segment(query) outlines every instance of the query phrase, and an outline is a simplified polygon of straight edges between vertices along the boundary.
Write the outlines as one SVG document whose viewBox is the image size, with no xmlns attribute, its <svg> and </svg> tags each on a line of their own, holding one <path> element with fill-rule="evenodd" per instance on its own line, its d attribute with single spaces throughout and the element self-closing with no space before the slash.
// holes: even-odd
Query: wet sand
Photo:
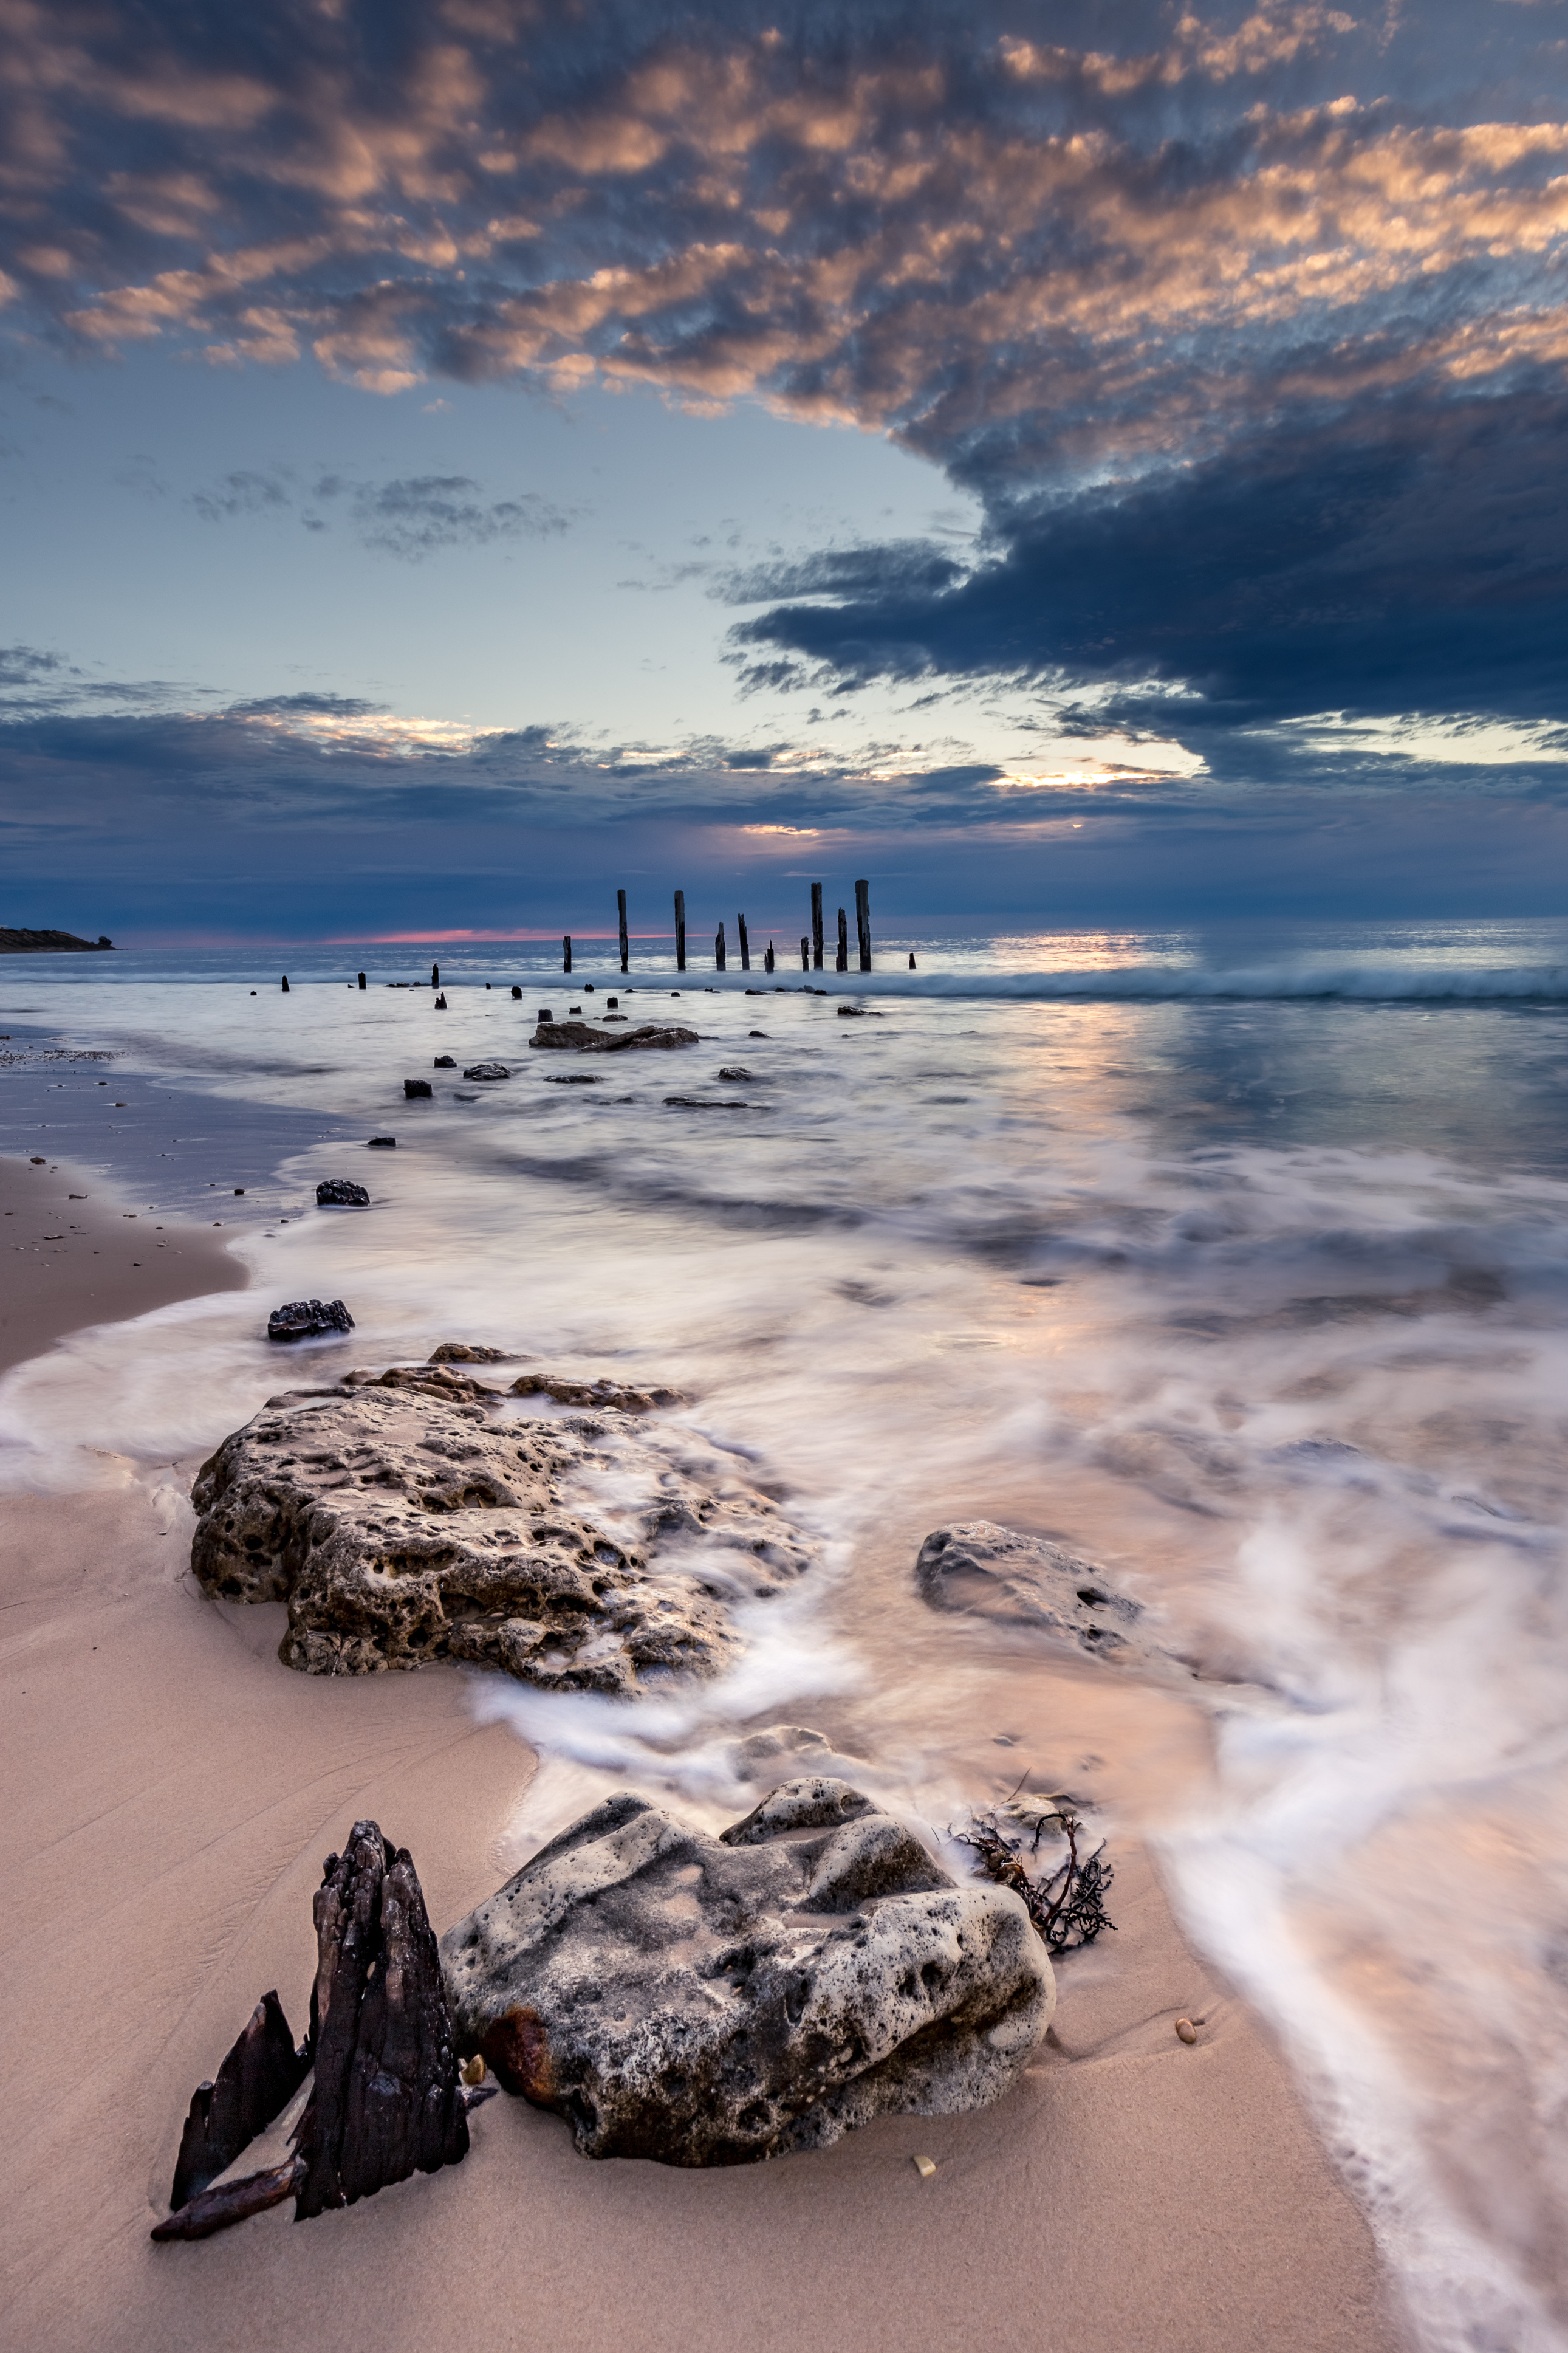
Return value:
<svg viewBox="0 0 1568 2353">
<path fill-rule="evenodd" d="M 68 1333 L 95 1324 L 119 1321 L 178 1300 L 247 1286 L 247 1271 L 226 1253 L 222 1225 L 198 1226 L 145 1207 L 97 1174 L 64 1160 L 0 1157 L 0 1373 L 34 1356 Z"/>
<path fill-rule="evenodd" d="M 515 1868 L 507 1825 L 531 1771 L 531 1753 L 503 1726 L 474 1727 L 457 1670 L 358 1680 L 304 1678 L 276 1662 L 282 1611 L 209 1603 L 188 1577 L 190 1461 L 81 1498 L 0 1497 L 0 1686 L 7 1800 L 0 1831 L 8 2080 L 0 2182 L 6 2339 L 23 2353 L 174 2353 L 314 2345 L 344 2353 L 511 2347 L 711 2353 L 738 2347 L 923 2353 L 982 2345 L 1018 2353 L 1383 2353 L 1407 2341 L 1389 2306 L 1369 2232 L 1331 2170 L 1279 2058 L 1253 2019 L 1186 1950 L 1145 1860 L 1119 1852 L 1115 1937 L 1063 1965 L 1056 2034 L 1012 2099 L 973 2116 L 888 2120 L 822 2154 L 714 2174 L 577 2158 L 563 2123 L 503 2096 L 479 2112 L 467 2163 L 301 2227 L 282 2208 L 203 2244 L 153 2247 L 187 2101 L 269 1986 L 302 2028 L 311 1966 L 310 1898 L 323 1856 L 367 1813 L 414 1852 L 439 1930 Z M 36 1345 L 108 1313 L 91 1228 L 58 1250 L 26 1306 Z M 145 1273 L 180 1297 L 199 1259 L 195 1236 L 163 1264 L 114 1261 L 129 1308 L 156 1303 L 131 1281 Z M 1182 2012 L 1205 2021 L 1196 2049 L 1173 2036 Z M 939 2161 L 930 2182 L 910 2162 L 916 2152 Z"/>
</svg>

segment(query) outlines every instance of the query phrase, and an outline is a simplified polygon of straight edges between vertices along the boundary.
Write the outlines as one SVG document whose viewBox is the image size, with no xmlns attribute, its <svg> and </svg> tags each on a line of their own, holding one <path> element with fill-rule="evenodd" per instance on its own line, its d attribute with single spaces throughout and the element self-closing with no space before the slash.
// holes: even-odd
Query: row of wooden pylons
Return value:
<svg viewBox="0 0 1568 2353">
<path fill-rule="evenodd" d="M 800 938 L 801 970 L 825 969 L 823 885 L 811 884 L 812 929 Z M 857 880 L 854 886 L 859 971 L 868 974 L 872 968 L 868 880 Z M 686 894 L 679 890 L 673 894 L 677 970 L 687 971 Z M 621 973 L 630 970 L 626 894 L 624 889 L 617 891 L 619 955 Z M 847 910 L 838 908 L 835 970 L 849 971 Z M 741 967 L 744 972 L 752 969 L 746 916 L 742 912 L 736 916 Z M 714 942 L 715 969 L 726 971 L 728 948 L 723 921 L 719 922 Z M 573 939 L 569 934 L 563 937 L 564 973 L 573 970 Z M 775 948 L 771 939 L 763 957 L 763 968 L 770 974 L 775 970 Z"/>
</svg>

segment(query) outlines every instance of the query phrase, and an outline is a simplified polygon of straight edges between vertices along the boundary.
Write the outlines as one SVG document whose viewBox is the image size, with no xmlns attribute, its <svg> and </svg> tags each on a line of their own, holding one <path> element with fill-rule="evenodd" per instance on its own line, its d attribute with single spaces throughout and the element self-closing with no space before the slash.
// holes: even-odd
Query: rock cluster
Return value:
<svg viewBox="0 0 1568 2353">
<path fill-rule="evenodd" d="M 679 1025 L 642 1024 L 628 1029 L 625 1038 L 580 1020 L 552 1021 L 542 1018 L 529 1041 L 531 1047 L 593 1051 L 617 1052 L 641 1049 L 672 1049 L 700 1043 L 699 1032 Z"/>
<path fill-rule="evenodd" d="M 501 1419 L 500 1397 L 444 1363 L 354 1377 L 340 1391 L 277 1398 L 205 1464 L 195 1482 L 192 1567 L 205 1591 L 234 1600 L 286 1601 L 289 1620 L 279 1653 L 286 1663 L 313 1673 L 363 1673 L 454 1658 L 500 1669 L 548 1688 L 631 1694 L 677 1672 L 713 1673 L 741 1648 L 725 1605 L 773 1597 L 812 1564 L 812 1543 L 773 1502 L 690 1430 L 648 1425 L 595 1394 L 591 1416 Z M 530 1373 L 516 1386 L 524 1393 L 578 1388 Z M 620 1392 L 642 1409 L 655 1404 L 653 1392 Z"/>
<path fill-rule="evenodd" d="M 1142 1629 L 1142 1605 L 1113 1590 L 1098 1566 L 1052 1542 L 979 1520 L 938 1529 L 926 1536 L 917 1558 L 915 1575 L 921 1596 L 931 1606 L 1029 1628 L 1098 1657 L 1167 1676 L 1181 1667 Z"/>
<path fill-rule="evenodd" d="M 947 2114 L 988 2104 L 1014 2085 L 1048 2025 L 1056 2000 L 1051 1964 L 1017 1894 L 998 1886 L 955 1884 L 905 1827 L 841 1779 L 816 1777 L 786 1782 L 717 1839 L 689 1828 L 630 1792 L 612 1797 L 553 1841 L 440 1941 L 443 1972 L 459 2049 L 481 2052 L 505 2086 L 567 2118 L 582 2152 L 693 2166 L 736 2164 L 826 2145 L 880 2114 Z"/>
<path fill-rule="evenodd" d="M 273 1311 L 268 1317 L 268 1337 L 270 1342 L 287 1343 L 335 1332 L 343 1334 L 354 1328 L 353 1320 L 342 1300 L 324 1303 L 315 1299 L 288 1303 Z"/>
</svg>

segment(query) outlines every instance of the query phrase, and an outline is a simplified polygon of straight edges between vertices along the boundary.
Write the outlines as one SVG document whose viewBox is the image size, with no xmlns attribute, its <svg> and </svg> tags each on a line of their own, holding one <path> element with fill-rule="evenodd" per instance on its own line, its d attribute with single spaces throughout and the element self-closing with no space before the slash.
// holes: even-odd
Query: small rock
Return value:
<svg viewBox="0 0 1568 2353">
<path fill-rule="evenodd" d="M 722 1066 L 718 1074 L 721 1082 L 751 1082 L 754 1076 L 750 1071 L 742 1066 Z"/>
<path fill-rule="evenodd" d="M 319 1182 L 316 1187 L 316 1199 L 318 1207 L 333 1206 L 370 1206 L 371 1196 L 365 1187 L 348 1180 L 330 1179 Z"/>
<path fill-rule="evenodd" d="M 396 1137 L 389 1135 L 377 1135 L 368 1139 L 368 1148 L 388 1149 L 396 1147 Z"/>
<path fill-rule="evenodd" d="M 910 2158 L 914 2168 L 922 2179 L 930 2179 L 937 2169 L 936 2161 L 928 2156 L 918 2155 Z"/>
<path fill-rule="evenodd" d="M 583 1085 L 604 1082 L 604 1074 L 595 1073 L 570 1072 L 546 1074 L 545 1083 L 573 1085 Z"/>
<path fill-rule="evenodd" d="M 1198 2039 L 1197 2029 L 1194 2022 L 1184 2016 L 1175 2021 L 1174 2031 L 1178 2038 L 1184 2044 L 1190 2045 L 1195 2044 Z"/>
<path fill-rule="evenodd" d="M 449 1363 L 500 1363 L 512 1360 L 515 1353 L 484 1345 L 447 1341 L 437 1347 L 427 1361 L 432 1366 Z"/>
<path fill-rule="evenodd" d="M 642 2158 L 681 2166 L 737 2164 L 826 2145 L 879 2115 L 960 2113 L 997 2100 L 1017 2082 L 1051 2019 L 1056 1994 L 1050 1962 L 1018 1895 L 996 1885 L 957 1886 L 907 1828 L 847 1783 L 827 1778 L 790 1780 L 715 1840 L 626 1791 L 612 1797 L 560 1835 L 440 1941 L 443 1971 L 459 2049 L 480 2052 L 506 2087 L 567 2118 L 584 2155 Z"/>
<path fill-rule="evenodd" d="M 856 1005 L 841 1004 L 837 1008 L 838 1018 L 865 1018 L 865 1008 Z"/>
<path fill-rule="evenodd" d="M 433 1098 L 433 1088 L 431 1082 L 422 1079 L 406 1079 L 403 1082 L 405 1096 L 408 1099 Z"/>
<path fill-rule="evenodd" d="M 1024 1627 L 1072 1644 L 1082 1651 L 1169 1681 L 1176 1672 L 1188 1681 L 1191 1672 L 1157 1645 L 1142 1628 L 1142 1605 L 1113 1590 L 1099 1566 L 1047 1540 L 982 1521 L 960 1524 L 933 1531 L 923 1542 L 915 1567 L 916 1584 L 929 1605 Z"/>
<path fill-rule="evenodd" d="M 445 1054 L 434 1059 L 433 1068 L 441 1069 L 449 1069 L 457 1067 L 455 1057 Z"/>
<path fill-rule="evenodd" d="M 666 1106 L 707 1111 L 717 1110 L 725 1111 L 764 1110 L 767 1106 L 750 1103 L 733 1099 L 706 1099 L 679 1095 L 672 1095 L 664 1099 Z"/>
<path fill-rule="evenodd" d="M 510 987 L 510 996 L 513 1000 L 521 1001 L 522 995 L 521 987 L 514 985 Z"/>
<path fill-rule="evenodd" d="M 757 1029 L 752 1029 L 747 1035 L 752 1039 L 765 1039 L 769 1034 Z"/>
<path fill-rule="evenodd" d="M 285 1343 L 334 1332 L 345 1333 L 354 1328 L 353 1319 L 341 1299 L 324 1303 L 315 1299 L 288 1303 L 272 1312 L 268 1318 L 268 1337 L 270 1342 Z"/>
<path fill-rule="evenodd" d="M 465 1081 L 473 1082 L 509 1080 L 511 1074 L 509 1067 L 497 1061 L 485 1060 L 465 1068 L 463 1073 Z"/>
</svg>

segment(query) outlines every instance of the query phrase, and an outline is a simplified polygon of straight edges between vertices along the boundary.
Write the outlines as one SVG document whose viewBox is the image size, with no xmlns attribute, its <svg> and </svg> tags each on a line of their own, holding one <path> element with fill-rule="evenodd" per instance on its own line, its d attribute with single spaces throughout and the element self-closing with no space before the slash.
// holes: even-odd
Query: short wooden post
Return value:
<svg viewBox="0 0 1568 2353">
<path fill-rule="evenodd" d="M 363 991 L 366 989 L 366 976 L 363 971 L 357 975 L 359 990 Z"/>
<path fill-rule="evenodd" d="M 674 895 L 677 965 L 678 972 L 683 973 L 687 970 L 686 955 L 686 930 L 685 902 L 683 891 L 677 891 Z"/>
<path fill-rule="evenodd" d="M 764 970 L 771 975 L 775 971 L 775 955 L 773 944 L 771 940 L 765 954 L 764 964 Z"/>
<path fill-rule="evenodd" d="M 856 911 L 859 968 L 862 973 L 869 973 L 872 969 L 871 941 L 868 880 L 858 880 L 855 884 Z"/>
<path fill-rule="evenodd" d="M 916 959 L 914 952 L 911 951 L 909 955 L 909 969 L 912 971 L 916 969 Z"/>
<path fill-rule="evenodd" d="M 431 987 L 439 988 L 439 969 L 437 964 L 433 963 L 431 970 Z"/>
<path fill-rule="evenodd" d="M 563 935 L 563 973 L 570 974 L 573 968 L 572 947 L 572 935 Z"/>
<path fill-rule="evenodd" d="M 806 936 L 802 936 L 800 944 L 801 955 L 801 967 L 804 973 L 810 970 L 810 944 Z"/>
<path fill-rule="evenodd" d="M 837 939 L 836 970 L 841 973 L 847 973 L 848 968 L 847 916 L 845 909 L 841 907 L 837 910 Z"/>
<path fill-rule="evenodd" d="M 281 980 L 281 993 L 289 993 L 289 983 L 286 974 Z"/>
<path fill-rule="evenodd" d="M 620 968 L 623 975 L 628 971 L 628 943 L 626 895 L 623 888 L 617 892 Z"/>
<path fill-rule="evenodd" d="M 726 971 L 726 946 L 724 924 L 721 919 L 715 936 L 715 968 L 721 972 Z"/>
<path fill-rule="evenodd" d="M 748 934 L 744 913 L 740 913 L 737 917 L 738 936 L 742 971 L 749 971 L 751 967 Z"/>
<path fill-rule="evenodd" d="M 813 882 L 811 889 L 813 963 L 816 970 L 824 969 L 824 935 L 822 884 Z"/>
</svg>

